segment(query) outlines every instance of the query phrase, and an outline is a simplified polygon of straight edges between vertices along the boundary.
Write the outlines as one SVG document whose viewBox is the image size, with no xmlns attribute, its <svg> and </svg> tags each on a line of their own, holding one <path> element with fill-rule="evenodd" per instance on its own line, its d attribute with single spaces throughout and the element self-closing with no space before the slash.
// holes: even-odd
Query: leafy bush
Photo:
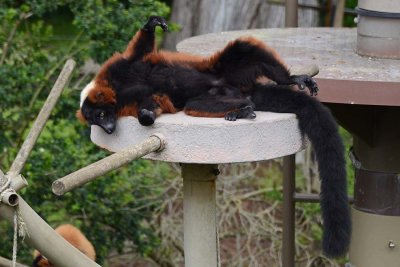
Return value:
<svg viewBox="0 0 400 267">
<path fill-rule="evenodd" d="M 0 168 L 4 171 L 8 170 L 29 129 L 31 123 L 36 116 L 66 59 L 72 57 L 77 61 L 80 67 L 89 56 L 100 63 L 114 52 L 123 50 L 131 37 L 143 24 L 149 15 L 155 14 L 166 16 L 170 9 L 164 4 L 157 0 L 128 1 L 104 0 L 59 0 L 55 1 L 37 0 L 14 1 L 6 0 L 0 2 L 0 48 L 0 79 L 3 83 L 0 87 Z M 76 70 L 69 86 L 65 90 L 31 155 L 23 172 L 29 182 L 29 187 L 20 193 L 32 207 L 54 227 L 62 223 L 72 223 L 80 227 L 95 245 L 100 264 L 111 250 L 122 250 L 125 242 L 129 241 L 134 243 L 138 251 L 146 255 L 157 245 L 158 240 L 153 231 L 146 223 L 158 201 L 148 203 L 147 198 L 163 190 L 158 184 L 164 178 L 150 161 L 137 161 L 63 197 L 55 197 L 50 189 L 52 181 L 108 155 L 90 143 L 88 127 L 79 124 L 75 118 L 75 111 L 78 107 L 80 91 L 73 88 L 80 84 L 84 84 L 88 79 Z M 11 258 L 12 242 L 10 225 L 2 221 L 0 225 L 1 236 L 6 235 L 0 248 L 0 256 Z M 59 41 L 58 35 L 66 33 L 55 32 L 49 19 L 52 15 L 62 13 L 72 19 L 59 22 L 64 30 L 72 29 L 73 34 Z M 27 263 L 31 261 L 31 249 L 24 246 L 19 251 L 19 261 Z"/>
</svg>

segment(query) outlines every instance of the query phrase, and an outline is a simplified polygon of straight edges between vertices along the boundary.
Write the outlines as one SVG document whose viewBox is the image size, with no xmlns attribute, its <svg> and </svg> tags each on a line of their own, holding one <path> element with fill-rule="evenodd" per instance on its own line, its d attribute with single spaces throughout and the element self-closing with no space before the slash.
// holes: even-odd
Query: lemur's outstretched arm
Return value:
<svg viewBox="0 0 400 267">
<path fill-rule="evenodd" d="M 123 54 L 124 58 L 135 61 L 143 58 L 147 54 L 154 52 L 156 50 L 155 39 L 155 27 L 160 26 L 164 31 L 168 31 L 168 26 L 164 18 L 157 16 L 151 16 L 141 30 L 138 31 L 129 43 L 126 49 Z"/>
</svg>

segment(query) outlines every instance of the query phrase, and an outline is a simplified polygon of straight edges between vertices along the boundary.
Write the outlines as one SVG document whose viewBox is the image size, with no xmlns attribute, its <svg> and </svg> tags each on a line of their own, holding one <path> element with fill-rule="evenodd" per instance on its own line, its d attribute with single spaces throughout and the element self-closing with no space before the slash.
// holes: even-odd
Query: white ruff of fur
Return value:
<svg viewBox="0 0 400 267">
<path fill-rule="evenodd" d="M 80 102 L 80 107 L 82 107 L 83 103 L 87 97 L 90 91 L 94 88 L 95 83 L 96 82 L 92 81 L 90 83 L 86 85 L 84 89 L 81 91 Z"/>
</svg>

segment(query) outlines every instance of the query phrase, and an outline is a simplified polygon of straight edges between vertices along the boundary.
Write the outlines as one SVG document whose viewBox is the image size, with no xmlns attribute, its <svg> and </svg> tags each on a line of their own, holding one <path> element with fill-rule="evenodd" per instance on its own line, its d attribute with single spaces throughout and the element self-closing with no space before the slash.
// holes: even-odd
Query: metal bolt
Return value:
<svg viewBox="0 0 400 267">
<path fill-rule="evenodd" d="M 395 243 L 393 241 L 389 241 L 388 246 L 390 249 L 396 248 L 394 247 L 396 246 Z"/>
</svg>

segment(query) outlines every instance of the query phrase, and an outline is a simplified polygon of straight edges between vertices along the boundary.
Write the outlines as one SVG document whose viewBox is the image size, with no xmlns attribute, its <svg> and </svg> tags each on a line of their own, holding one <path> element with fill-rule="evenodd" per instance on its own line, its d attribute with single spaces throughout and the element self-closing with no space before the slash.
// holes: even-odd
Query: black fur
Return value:
<svg viewBox="0 0 400 267">
<path fill-rule="evenodd" d="M 87 98 L 81 107 L 81 111 L 83 115 L 88 121 L 89 125 L 98 125 L 103 128 L 103 130 L 109 134 L 115 130 L 117 118 L 117 110 L 114 105 L 104 104 L 97 104 L 91 103 Z"/>
<path fill-rule="evenodd" d="M 40 256 L 39 254 L 34 260 L 32 264 L 32 267 L 40 267 L 38 264 L 42 258 L 41 254 Z"/>
<path fill-rule="evenodd" d="M 256 86 L 252 94 L 252 100 L 256 106 L 256 110 L 265 111 L 287 113 L 295 113 L 299 121 L 299 127 L 302 133 L 308 137 L 315 151 L 318 164 L 321 182 L 321 208 L 324 225 L 323 246 L 323 250 L 326 256 L 335 257 L 343 255 L 347 250 L 349 245 L 351 232 L 351 224 L 347 193 L 346 173 L 344 155 L 344 149 L 342 141 L 338 133 L 337 125 L 329 110 L 317 100 L 301 92 L 294 91 L 285 86 Z"/>
<path fill-rule="evenodd" d="M 321 205 L 324 223 L 323 250 L 328 257 L 335 257 L 344 254 L 349 245 L 351 226 L 347 196 L 344 151 L 335 121 L 328 109 L 315 99 L 301 92 L 292 91 L 287 85 L 296 84 L 302 89 L 308 87 L 311 95 L 317 94 L 318 88 L 316 82 L 307 75 L 292 75 L 271 52 L 253 43 L 242 40 L 235 41 L 219 54 L 219 58 L 208 68 L 197 68 L 196 65 L 162 62 L 153 64 L 143 58 L 151 52 L 154 41 L 154 27 L 163 25 L 163 20 L 150 18 L 142 31 L 146 32 L 137 40 L 132 57 L 114 62 L 107 70 L 106 78 L 116 95 L 117 105 L 101 106 L 85 101 L 81 110 L 90 123 L 99 125 L 99 109 L 107 110 L 108 120 L 115 125 L 111 127 L 102 126 L 109 134 L 115 128 L 116 114 L 119 109 L 131 103 L 137 104 L 139 110 L 138 119 L 142 125 L 152 125 L 155 120 L 155 110 L 158 106 L 151 97 L 156 94 L 168 95 L 175 108 L 207 113 L 225 113 L 225 119 L 232 120 L 255 117 L 253 110 L 294 113 L 298 116 L 300 131 L 309 138 L 315 150 L 321 176 Z M 257 84 L 256 79 L 261 76 L 268 77 L 280 86 L 262 86 Z"/>
<path fill-rule="evenodd" d="M 214 112 L 222 112 L 228 110 L 232 105 L 232 98 L 224 97 L 227 103 L 224 107 L 224 100 L 220 99 L 217 106 L 211 105 L 216 103 L 215 96 L 211 96 L 208 92 L 217 88 L 241 88 L 245 92 L 251 89 L 259 76 L 265 76 L 280 84 L 298 84 L 301 88 L 308 87 L 313 95 L 318 89 L 315 82 L 311 77 L 304 75 L 299 76 L 291 75 L 288 71 L 271 52 L 260 47 L 255 44 L 241 40 L 236 40 L 222 51 L 217 62 L 206 70 L 200 70 L 192 66 L 187 66 L 177 63 L 168 64 L 164 63 L 153 64 L 142 59 L 147 55 L 153 53 L 154 39 L 154 27 L 159 26 L 165 30 L 167 26 L 165 20 L 159 17 L 151 17 L 141 31 L 142 33 L 137 41 L 131 58 L 121 59 L 113 63 L 107 70 L 107 80 L 116 94 L 117 100 L 116 110 L 134 102 L 138 105 L 139 113 L 138 120 L 145 125 L 151 125 L 155 120 L 149 119 L 149 115 L 159 106 L 152 102 L 152 94 L 167 94 L 176 108 L 181 109 L 185 108 L 189 100 L 193 100 L 188 108 L 194 107 L 193 98 L 201 97 L 203 103 L 209 95 L 210 106 L 214 107 Z M 247 114 L 247 118 L 255 117 L 254 112 L 253 115 Z M 240 109 L 246 100 L 240 101 Z M 232 116 L 226 116 L 227 119 L 232 119 Z M 235 98 L 241 98 L 237 94 Z"/>
</svg>

